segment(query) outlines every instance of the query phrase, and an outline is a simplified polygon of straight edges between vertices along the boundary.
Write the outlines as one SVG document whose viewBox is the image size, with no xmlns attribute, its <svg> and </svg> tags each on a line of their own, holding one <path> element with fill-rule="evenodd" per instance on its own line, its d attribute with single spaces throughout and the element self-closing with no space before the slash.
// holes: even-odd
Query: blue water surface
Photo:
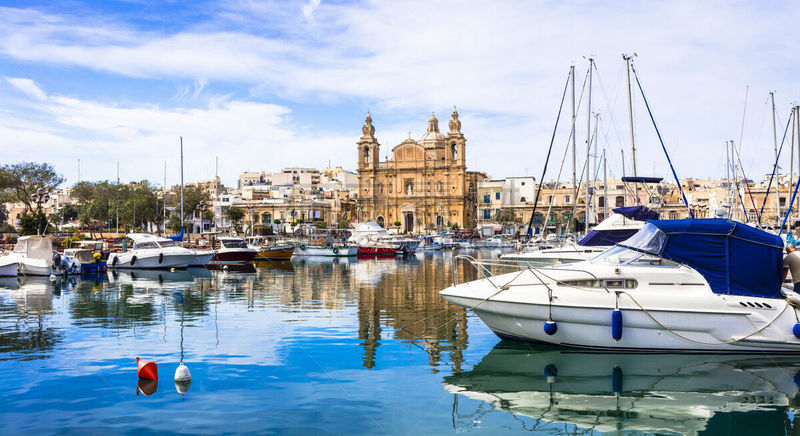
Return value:
<svg viewBox="0 0 800 436">
<path fill-rule="evenodd" d="M 636 434 L 796 434 L 795 415 L 799 361 L 766 356 L 652 355 L 587 353 L 502 342 L 474 315 L 442 301 L 437 292 L 453 282 L 453 252 L 421 253 L 409 259 L 312 259 L 260 265 L 252 272 L 191 270 L 179 271 L 130 271 L 57 280 L 27 277 L 0 280 L 0 434 L 390 434 L 515 433 L 521 430 L 544 434 L 624 433 Z M 157 385 L 137 379 L 135 357 L 157 362 L 160 378 Z M 190 386 L 175 385 L 172 376 L 181 358 L 193 374 Z M 455 267 L 460 280 L 477 278 L 476 270 L 461 262 Z M 483 251 L 470 254 L 491 259 L 498 253 Z"/>
</svg>

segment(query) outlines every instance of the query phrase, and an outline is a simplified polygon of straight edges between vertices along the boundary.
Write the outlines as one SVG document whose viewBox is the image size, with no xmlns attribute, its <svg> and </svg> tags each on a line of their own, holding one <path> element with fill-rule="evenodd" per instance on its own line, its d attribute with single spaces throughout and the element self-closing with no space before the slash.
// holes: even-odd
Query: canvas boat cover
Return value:
<svg viewBox="0 0 800 436">
<path fill-rule="evenodd" d="M 617 245 L 665 258 L 693 268 L 704 277 L 714 293 L 769 298 L 782 298 L 781 285 L 783 254 L 783 242 L 779 236 L 736 222 L 723 219 L 684 219 L 680 220 L 658 220 L 648 221 L 644 228 L 635 235 Z"/>
</svg>

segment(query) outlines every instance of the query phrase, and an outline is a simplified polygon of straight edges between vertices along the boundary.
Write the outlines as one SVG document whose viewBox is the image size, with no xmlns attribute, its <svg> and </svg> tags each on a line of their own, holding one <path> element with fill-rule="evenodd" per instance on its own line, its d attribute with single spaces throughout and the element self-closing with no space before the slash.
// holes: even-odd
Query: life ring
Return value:
<svg viewBox="0 0 800 436">
<path fill-rule="evenodd" d="M 333 252 L 334 254 L 338 254 L 339 252 L 339 250 L 336 246 L 334 249 L 333 247 Z"/>
<path fill-rule="evenodd" d="M 299 247 L 301 251 L 304 251 L 306 249 L 305 245 L 302 245 L 302 243 Z"/>
<path fill-rule="evenodd" d="M 137 259 L 137 256 L 133 255 L 131 258 L 130 265 L 133 266 L 134 266 L 135 263 Z"/>
<path fill-rule="evenodd" d="M 164 256 L 163 252 L 160 252 L 159 255 L 158 259 L 158 263 L 161 264 L 163 263 Z"/>
</svg>

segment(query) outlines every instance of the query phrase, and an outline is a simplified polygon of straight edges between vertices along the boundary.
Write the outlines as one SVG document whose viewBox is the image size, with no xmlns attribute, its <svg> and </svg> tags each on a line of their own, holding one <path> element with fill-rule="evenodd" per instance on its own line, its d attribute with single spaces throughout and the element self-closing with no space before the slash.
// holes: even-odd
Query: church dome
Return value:
<svg viewBox="0 0 800 436">
<path fill-rule="evenodd" d="M 428 128 L 426 132 L 419 140 L 419 142 L 427 142 L 443 140 L 446 138 L 440 133 L 438 125 L 438 120 L 432 113 L 432 117 L 428 121 Z"/>
</svg>

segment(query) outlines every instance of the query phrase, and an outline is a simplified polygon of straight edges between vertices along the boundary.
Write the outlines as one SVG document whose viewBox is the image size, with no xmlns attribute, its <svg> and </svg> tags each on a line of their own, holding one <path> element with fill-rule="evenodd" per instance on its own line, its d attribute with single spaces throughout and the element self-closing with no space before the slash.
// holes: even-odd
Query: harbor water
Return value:
<svg viewBox="0 0 800 436">
<path fill-rule="evenodd" d="M 762 355 L 623 354 L 576 351 L 500 341 L 474 314 L 445 302 L 437 292 L 454 282 L 478 278 L 479 273 L 467 263 L 453 261 L 454 251 L 436 251 L 398 259 L 306 259 L 258 265 L 254 271 L 209 271 L 201 268 L 175 271 L 124 271 L 55 280 L 31 277 L 0 279 L 0 433 L 5 434 L 395 434 L 487 434 L 529 432 L 545 434 L 800 434 L 800 421 L 797 417 L 800 358 Z M 157 362 L 160 379 L 156 383 L 137 378 L 136 357 Z M 182 360 L 191 372 L 191 383 L 175 384 L 173 374 Z M 497 257 L 495 249 L 465 252 L 480 259 Z"/>
</svg>

